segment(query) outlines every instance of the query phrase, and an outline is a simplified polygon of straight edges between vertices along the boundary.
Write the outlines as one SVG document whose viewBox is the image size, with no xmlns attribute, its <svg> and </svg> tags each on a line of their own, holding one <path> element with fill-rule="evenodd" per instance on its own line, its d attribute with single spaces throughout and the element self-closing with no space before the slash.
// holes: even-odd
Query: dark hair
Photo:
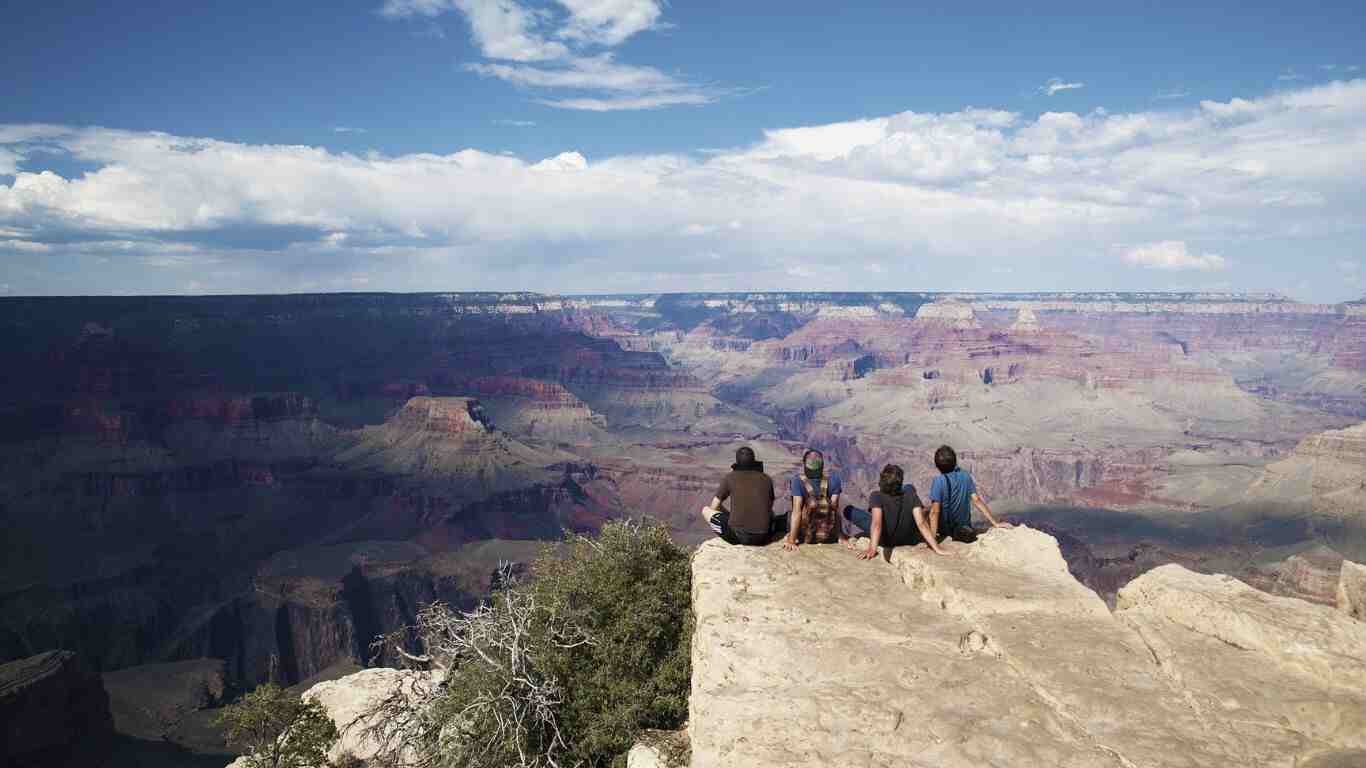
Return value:
<svg viewBox="0 0 1366 768">
<path fill-rule="evenodd" d="M 957 455 L 953 448 L 947 445 L 942 445 L 936 451 L 934 457 L 934 462 L 937 469 L 942 473 L 946 474 L 954 471 L 957 467 Z"/>
<path fill-rule="evenodd" d="M 735 461 L 736 465 L 751 465 L 756 463 L 756 456 L 754 450 L 748 446 L 744 446 L 736 450 L 735 457 Z"/>
<path fill-rule="evenodd" d="M 899 465 L 887 464 L 881 471 L 878 482 L 879 489 L 883 494 L 894 495 L 901 495 L 903 491 L 904 475 L 903 469 Z"/>
</svg>

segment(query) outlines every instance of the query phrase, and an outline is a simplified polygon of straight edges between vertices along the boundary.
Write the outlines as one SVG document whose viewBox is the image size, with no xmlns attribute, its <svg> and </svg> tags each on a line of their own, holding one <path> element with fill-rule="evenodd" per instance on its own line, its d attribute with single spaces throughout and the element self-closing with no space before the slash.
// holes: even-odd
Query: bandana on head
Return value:
<svg viewBox="0 0 1366 768">
<path fill-rule="evenodd" d="M 820 477 L 823 469 L 823 460 L 821 456 L 817 454 L 811 454 L 806 459 L 804 464 L 805 470 L 805 474 L 809 477 L 814 479 Z"/>
</svg>

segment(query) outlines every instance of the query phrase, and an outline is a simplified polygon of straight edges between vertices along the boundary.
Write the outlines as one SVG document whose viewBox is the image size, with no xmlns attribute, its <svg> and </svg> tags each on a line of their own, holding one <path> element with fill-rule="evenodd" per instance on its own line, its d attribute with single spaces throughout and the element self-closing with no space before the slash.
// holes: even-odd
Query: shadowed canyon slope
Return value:
<svg viewBox="0 0 1366 768">
<path fill-rule="evenodd" d="M 418 606 L 437 597 L 463 606 L 483 595 L 499 558 L 525 559 L 539 542 L 625 515 L 658 516 L 689 542 L 707 536 L 696 515 L 741 442 L 751 443 L 781 483 L 806 444 L 820 445 L 846 478 L 846 500 L 861 504 L 882 462 L 897 461 L 923 490 L 931 478 L 930 450 L 951 441 L 998 507 L 1056 533 L 1076 576 L 1111 600 L 1128 579 L 1163 562 L 1236 574 L 1266 589 L 1326 602 L 1342 556 L 1366 560 L 1361 487 L 1366 465 L 1357 426 L 1366 415 L 1366 307 L 1306 305 L 1273 296 L 1094 294 L 762 294 L 566 297 L 521 294 L 332 295 L 0 300 L 0 339 L 7 376 L 0 384 L 0 507 L 7 533 L 0 571 L 0 660 L 68 647 L 101 671 L 204 657 L 222 659 L 230 685 L 303 680 L 340 662 L 366 662 L 371 637 L 409 622 Z"/>
</svg>

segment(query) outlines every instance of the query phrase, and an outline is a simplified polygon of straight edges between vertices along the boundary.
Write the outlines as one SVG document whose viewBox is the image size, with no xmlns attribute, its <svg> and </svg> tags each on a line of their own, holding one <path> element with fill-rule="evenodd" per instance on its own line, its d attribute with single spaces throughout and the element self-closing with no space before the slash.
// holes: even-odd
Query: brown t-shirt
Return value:
<svg viewBox="0 0 1366 768">
<path fill-rule="evenodd" d="M 757 535 L 766 535 L 770 530 L 773 506 L 776 496 L 772 479 L 766 473 L 756 470 L 733 470 L 723 478 L 715 494 L 723 502 L 731 498 L 729 525 L 733 529 Z"/>
</svg>

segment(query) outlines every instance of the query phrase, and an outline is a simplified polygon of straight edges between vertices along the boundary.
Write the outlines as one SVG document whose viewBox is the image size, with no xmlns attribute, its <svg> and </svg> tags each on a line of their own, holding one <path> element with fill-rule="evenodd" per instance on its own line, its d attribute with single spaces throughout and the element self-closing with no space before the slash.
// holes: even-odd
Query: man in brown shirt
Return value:
<svg viewBox="0 0 1366 768">
<path fill-rule="evenodd" d="M 753 450 L 747 446 L 736 450 L 736 459 L 731 472 L 723 478 L 710 505 L 702 507 L 702 515 L 714 532 L 730 544 L 755 545 L 767 544 L 775 532 L 786 529 L 781 524 L 787 517 L 773 518 L 773 507 L 776 497 L 772 479 L 763 470 L 763 464 L 757 460 Z M 731 509 L 727 510 L 721 505 L 731 499 Z"/>
</svg>

